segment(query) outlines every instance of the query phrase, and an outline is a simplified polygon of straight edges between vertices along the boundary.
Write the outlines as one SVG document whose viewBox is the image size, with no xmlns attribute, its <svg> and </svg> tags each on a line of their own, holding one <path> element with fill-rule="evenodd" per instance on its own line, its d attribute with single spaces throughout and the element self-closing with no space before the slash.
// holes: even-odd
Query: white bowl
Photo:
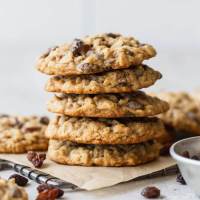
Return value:
<svg viewBox="0 0 200 200">
<path fill-rule="evenodd" d="M 191 157 L 195 155 L 200 156 L 200 136 L 196 136 L 198 137 L 195 137 L 184 139 L 173 144 L 171 148 L 170 149 L 170 153 L 172 157 L 176 160 L 182 175 L 185 180 L 187 184 L 196 194 L 200 199 L 200 161 L 187 158 L 183 157 L 182 154 L 186 151 L 188 151 Z"/>
</svg>

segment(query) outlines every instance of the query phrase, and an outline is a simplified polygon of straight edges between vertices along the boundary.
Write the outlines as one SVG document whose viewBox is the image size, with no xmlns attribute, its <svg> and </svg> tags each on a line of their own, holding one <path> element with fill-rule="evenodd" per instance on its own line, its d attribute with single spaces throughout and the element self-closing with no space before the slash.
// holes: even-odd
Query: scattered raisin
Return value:
<svg viewBox="0 0 200 200">
<path fill-rule="evenodd" d="M 46 159 L 46 154 L 42 153 L 38 153 L 31 151 L 29 151 L 27 155 L 27 159 L 35 166 L 33 167 L 40 168 L 41 168 L 45 159 Z"/>
<path fill-rule="evenodd" d="M 18 174 L 14 174 L 10 176 L 9 179 L 14 179 L 16 184 L 20 186 L 24 186 L 28 183 L 28 179 L 25 177 Z"/>
<path fill-rule="evenodd" d="M 45 116 L 46 117 L 41 117 L 40 119 L 40 123 L 46 125 L 50 124 L 49 123 L 49 118 Z"/>
<path fill-rule="evenodd" d="M 58 198 L 59 190 L 55 188 L 51 189 L 44 190 L 43 192 L 40 192 L 36 199 L 37 200 L 56 200 L 54 199 Z"/>
<path fill-rule="evenodd" d="M 53 189 L 57 189 L 58 191 L 57 199 L 58 198 L 59 198 L 63 196 L 64 192 L 64 191 L 54 186 L 46 184 L 42 184 L 38 186 L 37 189 L 39 193 L 44 192 L 42 191 Z"/>
<path fill-rule="evenodd" d="M 155 198 L 159 198 L 160 196 L 160 190 L 157 188 L 153 186 L 149 187 L 147 187 L 142 190 L 141 195 L 149 199 Z"/>
<path fill-rule="evenodd" d="M 186 185 L 186 183 L 181 173 L 178 173 L 177 176 L 176 181 L 182 184 L 182 185 Z"/>
<path fill-rule="evenodd" d="M 186 158 L 190 158 L 189 152 L 188 151 L 184 151 L 182 154 L 182 156 Z"/>
<path fill-rule="evenodd" d="M 71 50 L 74 56 L 80 56 L 87 53 L 89 51 L 90 47 L 90 45 L 84 44 L 84 42 L 82 40 L 78 39 L 74 39 L 73 43 L 72 43 L 71 47 L 70 51 Z"/>
</svg>

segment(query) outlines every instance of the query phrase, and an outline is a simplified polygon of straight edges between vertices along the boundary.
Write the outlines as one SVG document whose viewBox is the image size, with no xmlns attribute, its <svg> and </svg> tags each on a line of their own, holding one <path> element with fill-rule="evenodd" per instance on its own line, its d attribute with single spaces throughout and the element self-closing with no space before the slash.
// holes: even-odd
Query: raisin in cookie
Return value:
<svg viewBox="0 0 200 200">
<path fill-rule="evenodd" d="M 157 95 L 157 96 L 166 101 L 169 103 L 170 107 L 169 111 L 160 115 L 161 119 L 163 120 L 167 127 L 174 129 L 177 132 L 185 132 L 190 134 L 191 135 L 200 135 L 200 103 L 189 94 L 184 92 L 168 92 L 164 93 L 164 92 Z"/>
<path fill-rule="evenodd" d="M 168 110 L 168 103 L 157 98 L 146 95 L 144 92 L 139 91 L 129 94 L 105 94 L 87 95 L 65 94 L 58 94 L 53 97 L 48 103 L 48 110 L 55 113 L 78 117 L 102 117 L 106 118 L 129 117 L 140 117 L 153 116 L 159 114 Z"/>
<path fill-rule="evenodd" d="M 25 190 L 22 188 L 16 185 L 14 179 L 8 180 L 0 179 L 0 199 L 3 200 L 28 200 L 28 196 Z"/>
<path fill-rule="evenodd" d="M 132 92 L 137 90 L 143 88 L 153 85 L 156 81 L 162 77 L 160 73 L 145 65 L 141 65 L 133 68 L 122 70 L 118 70 L 97 74 L 91 75 L 69 76 L 55 76 L 49 79 L 45 87 L 48 92 L 68 93 L 81 94 L 86 94 L 109 93 L 115 93 Z"/>
<path fill-rule="evenodd" d="M 87 74 L 91 74 L 110 70 L 114 69 L 127 68 L 133 65 L 137 65 L 141 64 L 143 60 L 148 59 L 156 55 L 156 51 L 151 45 L 145 44 L 140 43 L 132 37 L 125 37 L 121 35 L 115 34 L 98 34 L 100 35 L 89 36 L 83 39 L 76 39 L 70 44 L 66 44 L 49 49 L 48 52 L 44 53 L 38 60 L 37 65 L 38 70 L 44 73 L 51 75 L 70 75 Z"/>
<path fill-rule="evenodd" d="M 50 120 L 46 117 L 38 117 L 34 116 L 24 117 L 18 116 L 0 115 L 0 153 L 24 153 L 30 150 L 47 150 L 48 146 L 48 140 L 45 136 L 45 131 L 47 126 Z"/>
<path fill-rule="evenodd" d="M 78 143 L 95 144 L 130 144 L 143 142 L 149 140 L 160 137 L 161 135 L 165 134 L 165 129 L 163 123 L 157 118 L 121 118 L 115 119 L 93 118 L 82 118 L 62 116 L 58 116 L 53 120 L 51 121 L 47 129 L 46 134 L 47 138 L 62 140 L 67 140 Z"/>
<path fill-rule="evenodd" d="M 148 141 L 144 143 L 136 144 L 122 145 L 105 145 L 79 144 L 67 141 L 50 140 L 48 152 L 48 157 L 52 160 L 58 163 L 62 164 L 71 165 L 94 166 L 108 166 L 112 167 L 127 166 L 133 166 L 149 162 L 159 157 L 160 144 L 155 141 Z"/>
</svg>

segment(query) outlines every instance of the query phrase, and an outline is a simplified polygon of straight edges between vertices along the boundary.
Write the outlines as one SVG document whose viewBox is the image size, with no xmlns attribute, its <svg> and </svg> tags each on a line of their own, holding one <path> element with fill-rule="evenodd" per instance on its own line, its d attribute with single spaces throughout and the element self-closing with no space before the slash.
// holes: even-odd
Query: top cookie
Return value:
<svg viewBox="0 0 200 200">
<path fill-rule="evenodd" d="M 183 92 L 179 92 L 175 93 L 171 92 L 167 92 L 169 93 L 161 93 L 157 95 L 160 98 L 168 102 L 170 106 L 170 107 L 169 111 L 160 115 L 161 119 L 163 120 L 166 125 L 176 130 L 177 131 L 181 131 L 189 133 L 195 135 L 200 135 L 200 105 L 198 101 L 193 98 L 190 94 Z"/>
<path fill-rule="evenodd" d="M 30 116 L 26 117 L 18 116 L 0 115 L 0 153 L 24 153 L 30 150 L 47 150 L 48 144 L 48 140 L 45 136 L 45 131 L 47 126 L 50 120 L 46 117 L 42 117 Z"/>
<path fill-rule="evenodd" d="M 121 35 L 117 34 L 107 33 L 109 34 L 100 34 L 92 36 L 88 36 L 82 39 L 75 39 L 72 43 L 60 45 L 50 49 L 39 58 L 37 65 L 38 70 L 44 73 L 51 75 L 70 75 L 87 74 L 91 74 L 110 70 L 115 69 L 127 68 L 133 65 L 139 65 L 145 60 L 155 56 L 156 52 L 154 48 L 150 45 L 141 43 L 132 37 L 125 37 Z"/>
</svg>

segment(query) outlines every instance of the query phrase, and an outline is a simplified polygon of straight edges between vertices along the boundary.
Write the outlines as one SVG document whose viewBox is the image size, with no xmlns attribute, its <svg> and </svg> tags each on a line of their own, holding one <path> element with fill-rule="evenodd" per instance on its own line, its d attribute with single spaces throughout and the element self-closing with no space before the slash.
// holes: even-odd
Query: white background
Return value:
<svg viewBox="0 0 200 200">
<path fill-rule="evenodd" d="M 147 62 L 150 65 L 161 71 L 164 77 L 151 89 L 156 90 L 164 89 L 171 90 L 192 90 L 197 88 L 200 84 L 199 78 L 200 68 L 200 14 L 199 10 L 200 6 L 200 1 L 196 0 L 142 0 L 138 1 L 134 0 L 32 0 L 0 0 L 0 89 L 1 93 L 0 104 L 0 112 L 4 112 L 17 114 L 42 113 L 46 113 L 45 103 L 50 96 L 43 90 L 44 84 L 47 76 L 43 75 L 36 71 L 34 67 L 36 58 L 49 47 L 68 41 L 76 37 L 97 32 L 119 32 L 128 35 L 132 35 L 143 42 L 147 42 L 155 46 L 158 52 L 156 57 Z"/>
</svg>

